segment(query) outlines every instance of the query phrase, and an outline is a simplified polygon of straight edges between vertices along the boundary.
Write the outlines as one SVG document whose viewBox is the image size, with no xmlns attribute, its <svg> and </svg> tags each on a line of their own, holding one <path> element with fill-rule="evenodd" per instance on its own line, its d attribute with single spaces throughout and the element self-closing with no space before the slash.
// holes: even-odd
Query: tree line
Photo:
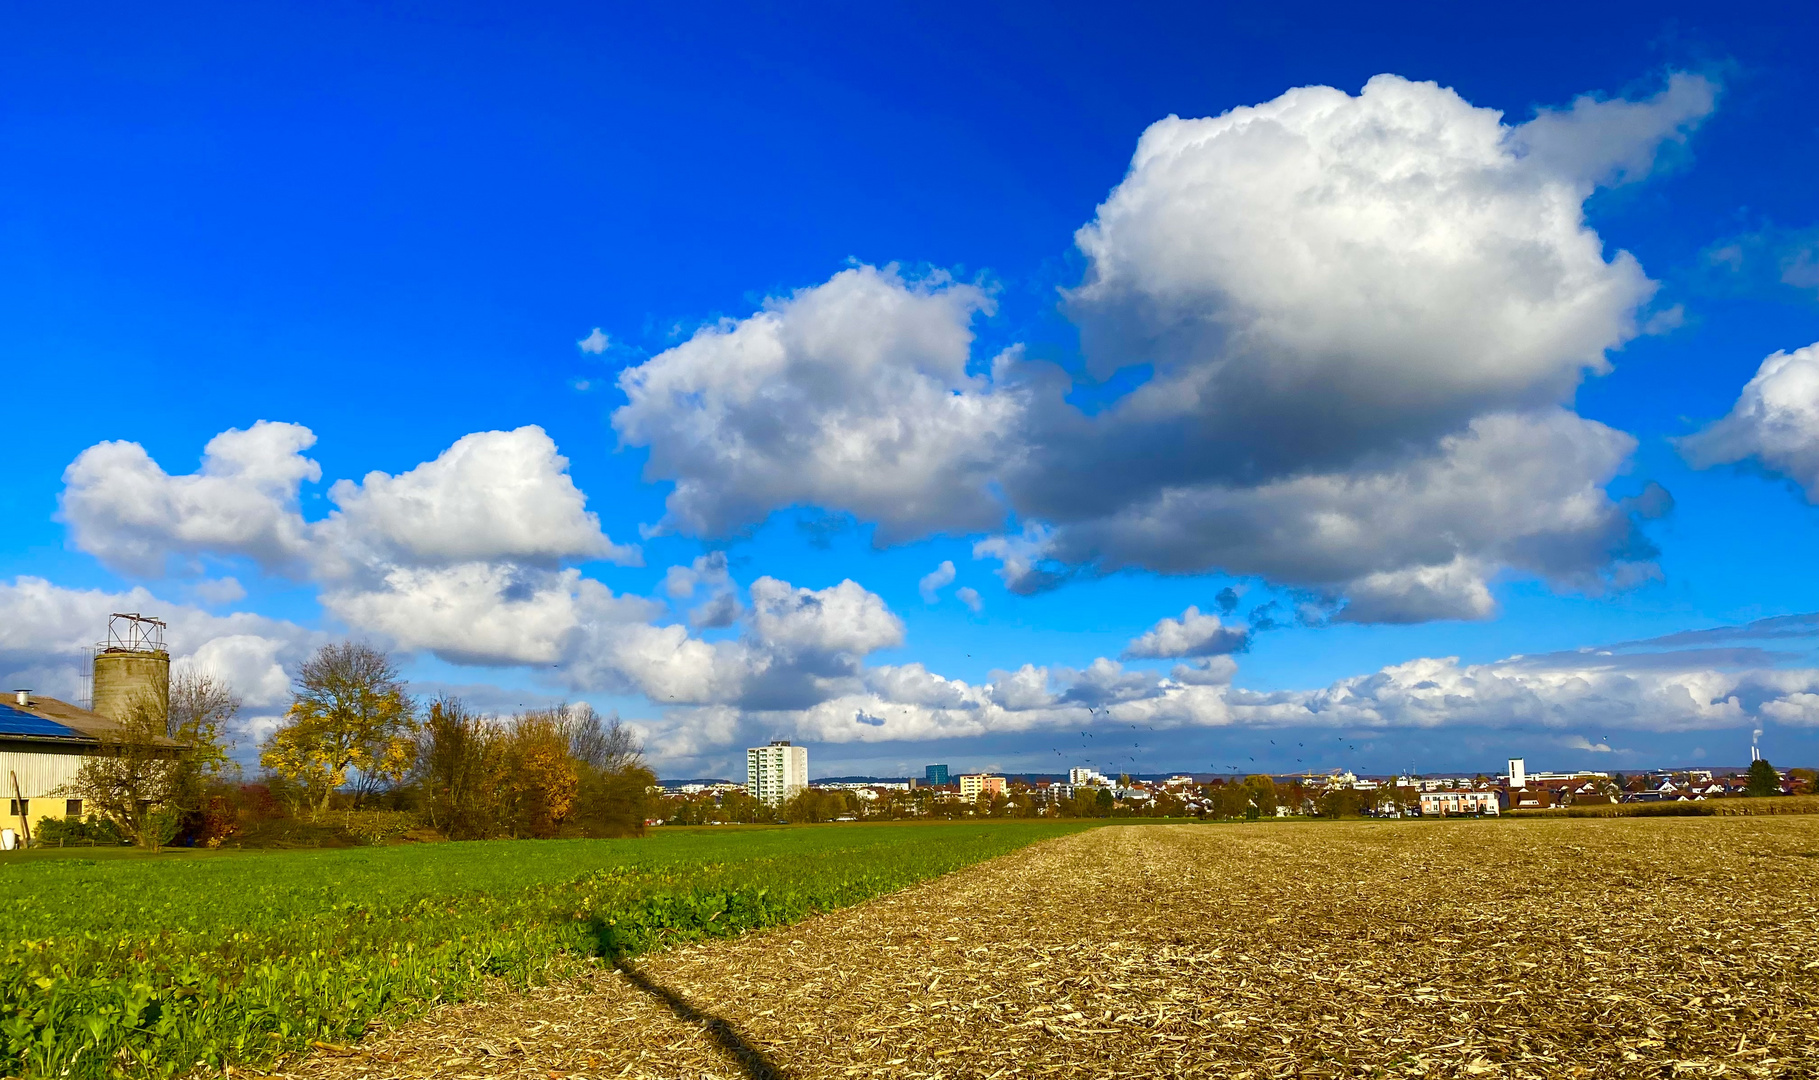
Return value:
<svg viewBox="0 0 1819 1080">
<path fill-rule="evenodd" d="M 152 848 L 178 841 L 217 843 L 258 816 L 283 816 L 318 823 L 335 811 L 381 810 L 407 813 L 448 839 L 532 838 L 642 835 L 655 782 L 633 730 L 581 703 L 502 716 L 480 713 L 454 695 L 421 702 L 412 697 L 391 656 L 365 643 L 339 642 L 323 646 L 298 669 L 286 714 L 261 745 L 259 777 L 248 783 L 231 757 L 227 731 L 243 704 L 226 682 L 206 673 L 179 671 L 171 680 L 167 702 L 144 697 L 83 763 L 64 793 L 84 800 L 87 821 L 52 823 L 46 837 L 124 842 Z"/>
<path fill-rule="evenodd" d="M 1076 786 L 1063 798 L 1014 780 L 1009 791 L 964 801 L 932 788 L 874 790 L 868 799 L 851 790 L 806 788 L 779 806 L 765 805 L 743 790 L 666 798 L 653 813 L 667 824 L 694 825 L 715 823 L 824 822 L 847 818 L 874 820 L 1055 817 L 1082 818 L 1203 816 L 1227 819 L 1274 815 L 1283 804 L 1299 812 L 1307 793 L 1298 781 L 1280 783 L 1262 774 L 1218 780 L 1189 789 L 1154 788 L 1146 800 L 1119 798 L 1110 787 Z M 1367 804 L 1346 791 L 1316 798 L 1316 813 L 1326 816 L 1357 816 Z M 1120 787 L 1130 788 L 1129 777 L 1122 777 Z"/>
</svg>

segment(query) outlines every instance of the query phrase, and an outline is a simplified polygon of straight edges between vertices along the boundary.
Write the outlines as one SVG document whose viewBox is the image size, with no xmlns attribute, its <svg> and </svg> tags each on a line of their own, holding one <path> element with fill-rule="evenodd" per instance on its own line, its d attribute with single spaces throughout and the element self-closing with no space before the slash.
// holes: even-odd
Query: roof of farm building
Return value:
<svg viewBox="0 0 1819 1080">
<path fill-rule="evenodd" d="M 0 739 L 87 744 L 97 744 L 103 735 L 119 730 L 119 726 L 108 718 L 54 698 L 32 694 L 28 704 L 22 706 L 11 700 L 0 702 Z"/>
</svg>

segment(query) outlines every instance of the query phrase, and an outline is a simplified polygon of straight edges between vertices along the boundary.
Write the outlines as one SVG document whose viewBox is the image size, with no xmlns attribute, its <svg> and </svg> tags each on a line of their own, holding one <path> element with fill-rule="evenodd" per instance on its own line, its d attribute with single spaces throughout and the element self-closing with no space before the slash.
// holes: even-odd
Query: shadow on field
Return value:
<svg viewBox="0 0 1819 1080">
<path fill-rule="evenodd" d="M 789 1075 L 766 1057 L 763 1052 L 749 1042 L 732 1024 L 720 1017 L 702 1011 L 674 991 L 653 980 L 622 959 L 613 964 L 633 985 L 663 1003 L 679 1020 L 698 1025 L 710 1035 L 723 1051 L 735 1061 L 752 1080 L 789 1080 Z"/>
<path fill-rule="evenodd" d="M 594 928 L 601 945 L 600 954 L 635 987 L 665 1005 L 681 1021 L 701 1027 L 728 1057 L 732 1058 L 750 1080 L 791 1080 L 790 1075 L 774 1063 L 727 1020 L 702 1010 L 673 990 L 657 982 L 636 968 L 614 944 L 609 930 L 596 919 Z"/>
</svg>

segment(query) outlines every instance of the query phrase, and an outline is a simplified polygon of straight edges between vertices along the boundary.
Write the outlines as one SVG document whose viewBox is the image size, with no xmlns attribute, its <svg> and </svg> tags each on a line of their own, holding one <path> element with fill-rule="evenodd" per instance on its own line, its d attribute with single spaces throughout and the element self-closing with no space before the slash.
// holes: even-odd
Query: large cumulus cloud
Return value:
<svg viewBox="0 0 1819 1080">
<path fill-rule="evenodd" d="M 320 480 L 320 466 L 302 454 L 317 441 L 314 433 L 302 425 L 261 421 L 246 430 L 231 429 L 213 437 L 205 447 L 198 472 L 172 477 L 139 444 L 125 441 L 105 441 L 82 452 L 65 471 L 60 513 L 75 546 L 114 568 L 139 575 L 159 575 L 176 562 L 226 550 L 249 557 L 268 569 L 290 569 L 307 554 L 308 542 L 297 499 L 301 482 Z"/>
<path fill-rule="evenodd" d="M 551 437 L 538 426 L 466 435 L 433 459 L 398 475 L 372 471 L 359 482 L 340 480 L 327 492 L 334 508 L 325 519 L 307 523 L 300 510 L 300 485 L 321 479 L 321 468 L 303 454 L 316 440 L 303 425 L 260 421 L 247 430 L 230 429 L 209 441 L 197 473 L 171 475 L 135 443 L 109 442 L 85 450 L 66 471 L 62 507 L 73 544 L 119 570 L 157 578 L 167 571 L 200 572 L 206 559 L 254 561 L 264 570 L 315 583 L 322 606 L 352 629 L 409 650 L 433 652 L 456 663 L 549 664 L 568 653 L 590 624 L 645 620 L 650 605 L 620 597 L 566 564 L 594 560 L 636 563 L 638 550 L 607 538 Z"/>
<path fill-rule="evenodd" d="M 1348 600 L 1339 617 L 1353 621 L 1400 622 L 1490 615 L 1494 607 L 1485 580 L 1501 567 L 1513 567 L 1566 583 L 1596 586 L 1601 573 L 1644 574 L 1653 550 L 1634 526 L 1635 509 L 1609 497 L 1604 486 L 1623 469 L 1635 444 L 1630 436 L 1557 407 L 1526 413 L 1477 416 L 1461 431 L 1444 436 L 1429 451 L 1397 460 L 1362 463 L 1350 470 L 1301 473 L 1254 485 L 1203 483 L 1165 487 L 1108 513 L 1020 539 L 1020 547 L 989 539 L 978 546 L 979 553 L 1004 558 L 1004 578 L 1013 591 L 1032 592 L 1082 566 L 1103 570 L 1142 568 L 1185 573 L 1217 568 L 1315 589 Z"/>
<path fill-rule="evenodd" d="M 1607 253 L 1582 208 L 1597 185 L 1639 181 L 1713 109 L 1717 87 L 1698 75 L 1674 74 L 1657 95 L 1637 100 L 1585 98 L 1517 125 L 1436 85 L 1379 75 L 1356 94 L 1315 86 L 1207 119 L 1165 118 L 1143 134 L 1127 174 L 1075 238 L 1088 268 L 1063 305 L 1080 329 L 1088 381 L 1139 368 L 1136 387 L 1089 413 L 1069 400 L 1076 380 L 1013 349 L 968 368 L 971 321 L 987 298 L 944 279 L 907 280 L 895 271 L 856 267 L 629 369 L 621 380 L 631 402 L 614 417 L 625 443 L 651 447 L 651 476 L 676 481 L 668 524 L 708 535 L 744 527 L 782 506 L 808 502 L 879 523 L 882 542 L 1015 520 L 1022 530 L 985 539 L 975 554 L 1000 559 L 1012 590 L 1032 592 L 1080 575 L 1127 568 L 1254 575 L 1317 594 L 1346 619 L 1387 622 L 1490 615 L 1492 578 L 1511 570 L 1577 589 L 1647 576 L 1652 555 L 1629 507 L 1605 493 L 1634 447 L 1628 436 L 1578 416 L 1569 405 L 1581 378 L 1609 370 L 1609 354 L 1634 336 L 1656 286 L 1628 252 Z"/>
<path fill-rule="evenodd" d="M 435 459 L 395 477 L 375 470 L 358 483 L 341 479 L 328 492 L 336 508 L 325 520 L 307 524 L 300 511 L 300 485 L 322 479 L 320 466 L 303 454 L 317 439 L 304 425 L 261 420 L 245 430 L 229 429 L 209 440 L 197 473 L 170 475 L 136 442 L 103 442 L 82 452 L 66 470 L 60 505 L 73 545 L 117 569 L 143 577 L 196 569 L 183 561 L 205 556 L 252 559 L 266 570 L 317 578 L 344 578 L 372 568 L 499 561 L 546 566 L 592 558 L 635 564 L 638 552 L 606 538 L 551 438 L 538 426 L 465 435 Z"/>
<path fill-rule="evenodd" d="M 510 431 L 479 432 L 463 436 L 435 459 L 397 476 L 372 471 L 358 483 L 338 480 L 328 492 L 337 509 L 314 529 L 323 560 L 359 558 L 382 564 L 436 565 L 456 562 L 509 560 L 518 563 L 554 566 L 565 561 L 597 559 L 636 564 L 637 549 L 613 543 L 602 531 L 597 515 L 586 509 L 586 498 L 568 474 L 568 462 L 541 427 L 529 426 Z"/>
<path fill-rule="evenodd" d="M 911 280 L 892 267 L 857 266 L 838 273 L 824 284 L 771 300 L 754 316 L 706 326 L 687 341 L 623 372 L 619 383 L 629 402 L 613 414 L 614 427 L 628 444 L 650 447 L 647 478 L 676 482 L 668 501 L 668 526 L 719 535 L 759 522 L 774 508 L 796 504 L 840 507 L 878 524 L 885 540 L 941 530 L 972 531 L 993 527 L 1003 515 L 988 489 L 991 470 L 1009 453 L 1000 436 L 1014 427 L 1017 404 L 967 372 L 974 314 L 992 308 L 985 289 L 935 274 Z"/>
<path fill-rule="evenodd" d="M 1477 413 L 1557 402 L 1634 331 L 1633 312 L 1655 289 L 1633 257 L 1621 252 L 1608 262 L 1579 208 L 1590 187 L 1579 174 L 1517 150 L 1524 131 L 1434 85 L 1379 75 L 1355 97 L 1325 86 L 1295 89 L 1270 102 L 1208 119 L 1165 119 L 1144 132 L 1127 175 L 1076 239 L 1089 261 L 1087 279 L 1070 297 L 1092 367 L 1103 375 L 1137 362 L 1158 364 L 1158 375 L 1125 407 L 1152 419 L 1187 414 L 1234 452 L 1207 464 L 1234 476 L 1258 476 L 1352 461 L 1359 451 L 1450 431 Z"/>
</svg>

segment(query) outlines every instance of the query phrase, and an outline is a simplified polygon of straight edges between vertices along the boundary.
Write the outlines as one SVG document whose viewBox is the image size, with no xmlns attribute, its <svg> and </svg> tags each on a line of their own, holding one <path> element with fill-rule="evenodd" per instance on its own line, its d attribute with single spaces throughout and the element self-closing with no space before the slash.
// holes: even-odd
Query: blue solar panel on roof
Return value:
<svg viewBox="0 0 1819 1080">
<path fill-rule="evenodd" d="M 78 732 L 61 724 L 37 716 L 6 704 L 0 704 L 0 735 L 83 738 Z"/>
</svg>

